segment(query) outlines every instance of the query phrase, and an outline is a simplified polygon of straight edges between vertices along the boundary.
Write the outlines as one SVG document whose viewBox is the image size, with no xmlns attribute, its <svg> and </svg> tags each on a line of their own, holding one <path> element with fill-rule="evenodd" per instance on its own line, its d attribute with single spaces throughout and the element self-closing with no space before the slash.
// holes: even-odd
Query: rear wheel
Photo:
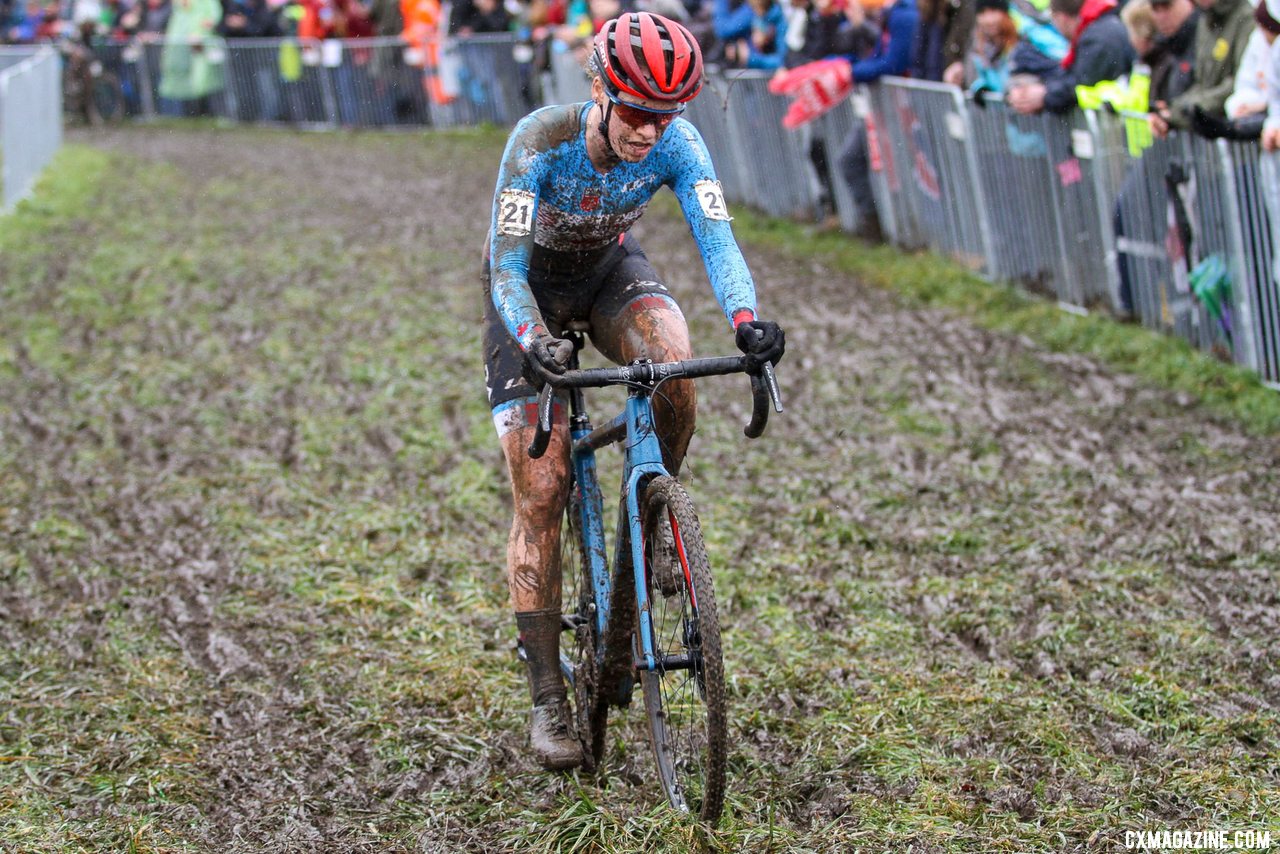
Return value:
<svg viewBox="0 0 1280 854">
<path fill-rule="evenodd" d="M 719 624 L 709 564 L 698 520 L 686 491 L 673 477 L 656 477 L 646 489 L 641 524 L 646 565 L 645 575 L 655 650 L 660 666 L 654 671 L 641 670 L 640 675 L 654 756 L 662 785 L 671 805 L 714 825 L 723 807 L 727 743 L 727 708 Z"/>
</svg>

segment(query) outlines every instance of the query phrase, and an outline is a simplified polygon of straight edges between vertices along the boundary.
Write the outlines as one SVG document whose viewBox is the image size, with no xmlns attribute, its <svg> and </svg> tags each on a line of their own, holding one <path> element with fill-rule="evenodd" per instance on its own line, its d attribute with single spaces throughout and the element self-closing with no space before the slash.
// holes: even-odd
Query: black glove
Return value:
<svg viewBox="0 0 1280 854">
<path fill-rule="evenodd" d="M 547 380 L 548 376 L 558 376 L 564 374 L 573 351 L 572 341 L 557 338 L 547 333 L 542 333 L 536 337 L 525 354 L 524 377 L 535 387 L 540 388 Z"/>
<path fill-rule="evenodd" d="M 1216 139 L 1226 137 L 1230 131 L 1230 122 L 1223 117 L 1208 113 L 1202 107 L 1196 106 L 1191 112 L 1191 130 L 1198 135 L 1210 139 Z"/>
<path fill-rule="evenodd" d="M 778 364 L 785 351 L 785 337 L 781 328 L 774 322 L 757 320 L 740 323 L 736 329 L 735 342 L 739 349 L 746 354 L 746 368 L 752 372 L 758 372 L 765 363 Z"/>
</svg>

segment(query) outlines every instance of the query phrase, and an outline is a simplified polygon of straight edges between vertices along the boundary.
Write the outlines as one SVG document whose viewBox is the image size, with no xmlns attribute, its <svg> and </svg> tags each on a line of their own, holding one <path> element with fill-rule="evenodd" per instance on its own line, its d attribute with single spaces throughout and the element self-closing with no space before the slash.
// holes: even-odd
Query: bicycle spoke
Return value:
<svg viewBox="0 0 1280 854">
<path fill-rule="evenodd" d="M 726 704 L 721 661 L 719 629 L 709 568 L 697 521 L 686 495 L 674 478 L 656 478 L 646 495 L 644 528 L 647 582 L 655 652 L 660 663 L 671 663 L 672 669 L 641 674 L 655 760 L 669 801 L 675 808 L 696 813 L 705 821 L 715 822 L 722 808 L 726 747 Z"/>
</svg>

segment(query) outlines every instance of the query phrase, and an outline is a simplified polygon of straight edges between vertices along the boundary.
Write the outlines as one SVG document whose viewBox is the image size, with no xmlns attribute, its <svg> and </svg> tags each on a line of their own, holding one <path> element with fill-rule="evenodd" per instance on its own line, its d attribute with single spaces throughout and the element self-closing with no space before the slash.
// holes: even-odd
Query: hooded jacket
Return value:
<svg viewBox="0 0 1280 854">
<path fill-rule="evenodd" d="M 856 82 L 869 83 L 887 75 L 904 75 L 909 73 L 919 18 L 915 2 L 911 0 L 896 0 L 882 12 L 881 39 L 872 54 L 865 58 L 851 57 L 853 78 Z"/>
<path fill-rule="evenodd" d="M 1092 86 L 1104 80 L 1114 80 L 1127 73 L 1136 58 L 1126 30 L 1119 17 L 1115 0 L 1086 0 L 1080 11 L 1080 22 L 1070 51 L 1062 63 L 1064 74 L 1046 81 L 1045 109 L 1054 112 L 1065 112 L 1076 106 L 1076 86 Z"/>
<path fill-rule="evenodd" d="M 1225 117 L 1225 103 L 1234 88 L 1235 74 L 1241 63 L 1249 37 L 1254 28 L 1253 8 L 1247 0 L 1216 0 L 1213 6 L 1201 13 L 1196 32 L 1193 80 L 1191 87 L 1170 104 L 1170 125 L 1182 128 L 1190 127 L 1193 110 L 1199 106 L 1206 114 L 1216 117 Z"/>
</svg>

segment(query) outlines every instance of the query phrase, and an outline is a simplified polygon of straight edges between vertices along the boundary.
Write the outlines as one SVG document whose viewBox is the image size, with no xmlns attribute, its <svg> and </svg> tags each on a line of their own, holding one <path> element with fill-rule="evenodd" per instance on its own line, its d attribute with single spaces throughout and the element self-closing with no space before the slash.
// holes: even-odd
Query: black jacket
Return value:
<svg viewBox="0 0 1280 854">
<path fill-rule="evenodd" d="M 1098 17 L 1081 33 L 1076 44 L 1074 61 L 1064 74 L 1046 82 L 1045 109 L 1054 112 L 1065 112 L 1077 106 L 1076 86 L 1092 86 L 1104 80 L 1115 80 L 1129 72 L 1135 57 L 1126 29 L 1118 14 L 1113 10 Z"/>
<path fill-rule="evenodd" d="M 278 28 L 276 11 L 269 8 L 265 0 L 223 0 L 223 17 L 215 29 L 217 33 L 227 38 L 270 38 L 280 36 L 283 32 Z M 237 21 L 234 26 L 227 20 L 236 14 L 244 17 L 244 24 Z"/>
<path fill-rule="evenodd" d="M 1200 11 L 1196 7 L 1176 33 L 1169 37 L 1158 39 L 1151 55 L 1145 59 L 1151 70 L 1151 81 L 1150 100 L 1153 105 L 1156 101 L 1170 102 L 1192 86 L 1195 55 L 1195 37 Z"/>
</svg>

